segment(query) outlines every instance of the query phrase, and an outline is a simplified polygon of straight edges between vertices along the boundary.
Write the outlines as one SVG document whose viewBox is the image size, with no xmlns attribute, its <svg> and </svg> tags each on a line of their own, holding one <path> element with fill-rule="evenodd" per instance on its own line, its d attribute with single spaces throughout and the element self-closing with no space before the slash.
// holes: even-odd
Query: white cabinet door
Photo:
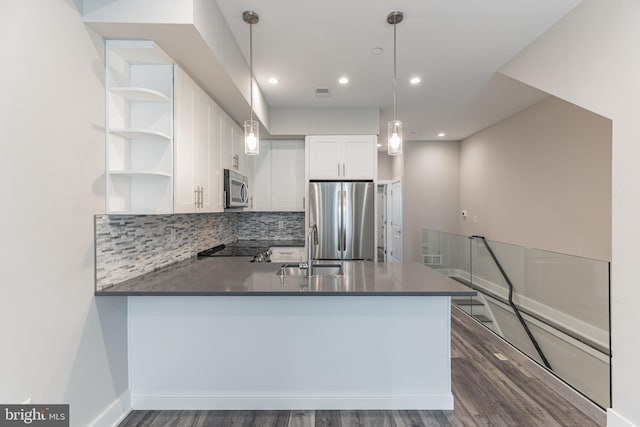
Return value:
<svg viewBox="0 0 640 427">
<path fill-rule="evenodd" d="M 341 178 L 341 165 L 343 145 L 339 137 L 327 137 L 315 136 L 309 138 L 309 156 L 310 160 L 309 165 L 309 175 L 310 179 L 336 179 Z"/>
<path fill-rule="evenodd" d="M 194 123 L 194 106 L 195 84 L 184 71 L 175 66 L 175 98 L 176 106 L 174 154 L 174 211 L 178 213 L 196 212 L 196 203 L 195 192 L 196 188 L 193 161 L 195 154 Z"/>
<path fill-rule="evenodd" d="M 272 202 L 271 198 L 272 190 L 272 162 L 271 141 L 260 141 L 260 154 L 254 158 L 254 168 L 253 179 L 248 183 L 253 190 L 253 210 L 258 211 L 268 211 L 272 210 Z"/>
<path fill-rule="evenodd" d="M 209 183 L 212 171 L 211 158 L 212 154 L 210 150 L 210 137 L 209 133 L 210 129 L 209 123 L 210 117 L 210 99 L 202 89 L 197 86 L 194 89 L 194 115 L 193 119 L 194 127 L 194 141 L 193 168 L 194 180 L 198 194 L 197 199 L 197 211 L 205 211 L 211 208 L 211 201 L 209 193 L 210 188 Z"/>
<path fill-rule="evenodd" d="M 224 179 L 221 161 L 221 118 L 222 114 L 218 106 L 211 100 L 210 110 L 209 108 L 210 117 L 209 121 L 210 131 L 209 129 L 211 147 L 210 148 L 212 172 L 210 178 L 210 183 L 208 189 L 209 197 L 211 201 L 209 212 L 222 212 L 224 208 L 223 191 Z"/>
<path fill-rule="evenodd" d="M 377 160 L 375 157 L 376 151 L 376 144 L 375 137 L 371 136 L 346 136 L 343 142 L 343 154 L 342 177 L 346 179 L 375 179 L 375 164 Z"/>
<path fill-rule="evenodd" d="M 376 149 L 376 137 L 369 135 L 363 136 L 314 136 L 308 137 L 309 143 L 309 179 L 375 179 Z"/>
<path fill-rule="evenodd" d="M 233 166 L 233 122 L 226 114 L 222 113 L 221 118 L 221 162 L 223 169 L 236 170 Z"/>
<path fill-rule="evenodd" d="M 279 211 L 300 211 L 304 210 L 303 202 L 305 190 L 304 185 L 304 178 L 305 174 L 304 163 L 305 158 L 304 145 L 301 141 L 272 141 L 271 146 L 272 171 L 271 174 L 272 179 L 271 192 L 272 210 Z"/>
<path fill-rule="evenodd" d="M 197 212 L 215 212 L 222 211 L 223 207 L 221 199 L 222 183 L 220 167 L 220 123 L 217 105 L 184 71 L 180 70 L 176 72 L 176 140 L 174 154 L 174 168 L 175 192 L 174 211 L 182 213 Z"/>
</svg>

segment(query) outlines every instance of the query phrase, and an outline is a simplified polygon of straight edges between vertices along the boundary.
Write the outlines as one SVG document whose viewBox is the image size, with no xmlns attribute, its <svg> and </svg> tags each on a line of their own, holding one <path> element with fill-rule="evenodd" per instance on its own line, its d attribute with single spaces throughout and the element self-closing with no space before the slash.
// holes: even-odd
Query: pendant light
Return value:
<svg viewBox="0 0 640 427">
<path fill-rule="evenodd" d="M 244 121 L 244 151 L 246 155 L 259 155 L 259 125 L 258 121 L 253 119 L 253 82 L 254 78 L 253 71 L 253 41 L 252 30 L 253 24 L 259 23 L 259 15 L 253 11 L 244 11 L 242 16 L 244 21 L 249 24 L 250 32 L 250 49 L 249 53 L 250 65 L 250 120 Z"/>
<path fill-rule="evenodd" d="M 394 64 L 393 73 L 394 94 L 393 103 L 394 101 L 393 112 L 393 120 L 388 122 L 388 155 L 394 156 L 402 154 L 403 137 L 402 130 L 402 122 L 397 119 L 397 70 L 396 47 L 396 25 L 403 21 L 403 13 L 399 11 L 391 11 L 387 17 L 387 23 L 393 25 L 394 34 L 393 57 Z"/>
</svg>

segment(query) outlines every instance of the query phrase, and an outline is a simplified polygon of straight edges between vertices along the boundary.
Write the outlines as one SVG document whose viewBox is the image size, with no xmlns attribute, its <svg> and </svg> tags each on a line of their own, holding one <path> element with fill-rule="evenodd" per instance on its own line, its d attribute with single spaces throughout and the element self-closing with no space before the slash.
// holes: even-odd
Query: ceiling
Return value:
<svg viewBox="0 0 640 427">
<path fill-rule="evenodd" d="M 390 1 L 382 0 L 217 0 L 232 32 L 247 61 L 249 56 L 249 27 L 241 18 L 243 10 L 255 10 L 260 16 L 260 22 L 254 26 L 254 74 L 269 106 L 285 108 L 342 108 L 373 107 L 381 109 L 381 135 L 386 135 L 386 126 L 393 113 L 393 26 L 385 22 L 389 11 L 401 10 L 405 18 L 397 27 L 398 119 L 403 121 L 406 140 L 462 139 L 542 99 L 546 94 L 498 73 L 502 66 L 578 4 L 581 0 L 419 0 Z M 315 97 L 316 88 L 329 88 L 330 97 Z M 417 75 L 423 80 L 417 85 L 410 85 L 409 78 Z M 348 85 L 340 85 L 337 80 L 341 75 L 349 78 Z M 266 82 L 272 75 L 280 80 L 276 86 Z M 378 46 L 383 52 L 375 56 L 371 50 Z M 441 132 L 447 133 L 443 139 L 436 136 Z"/>
</svg>

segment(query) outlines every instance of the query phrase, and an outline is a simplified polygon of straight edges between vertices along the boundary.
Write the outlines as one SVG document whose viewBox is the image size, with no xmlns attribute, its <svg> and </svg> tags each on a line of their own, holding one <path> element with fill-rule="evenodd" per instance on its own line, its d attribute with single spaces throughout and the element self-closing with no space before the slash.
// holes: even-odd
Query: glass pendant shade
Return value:
<svg viewBox="0 0 640 427">
<path fill-rule="evenodd" d="M 403 139 L 402 126 L 402 122 L 398 120 L 388 121 L 388 155 L 394 156 L 402 154 Z"/>
<path fill-rule="evenodd" d="M 254 120 L 248 120 L 244 122 L 244 151 L 246 155 L 259 155 L 259 128 L 258 121 Z"/>
</svg>

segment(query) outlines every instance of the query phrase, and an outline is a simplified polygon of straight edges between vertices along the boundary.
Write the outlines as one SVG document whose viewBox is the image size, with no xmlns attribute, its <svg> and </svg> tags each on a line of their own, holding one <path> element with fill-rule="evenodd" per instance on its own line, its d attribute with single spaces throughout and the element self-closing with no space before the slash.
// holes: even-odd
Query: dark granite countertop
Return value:
<svg viewBox="0 0 640 427">
<path fill-rule="evenodd" d="M 96 292 L 98 296 L 118 295 L 135 296 L 294 296 L 312 295 L 409 296 L 472 296 L 476 292 L 428 267 L 418 263 L 376 263 L 368 261 L 342 261 L 344 275 L 340 276 L 288 276 L 280 277 L 277 273 L 282 263 L 250 263 L 244 257 L 230 258 L 216 258 L 188 259 L 164 268 L 126 281 Z M 333 265 L 338 262 L 326 262 Z"/>
</svg>

